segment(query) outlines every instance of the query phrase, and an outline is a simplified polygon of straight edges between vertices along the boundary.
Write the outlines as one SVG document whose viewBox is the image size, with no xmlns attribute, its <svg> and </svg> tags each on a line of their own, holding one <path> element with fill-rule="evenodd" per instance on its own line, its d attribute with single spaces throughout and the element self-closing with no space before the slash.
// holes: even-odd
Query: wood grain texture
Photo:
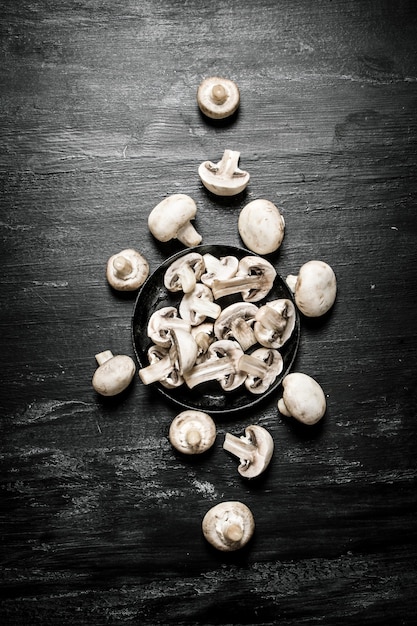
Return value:
<svg viewBox="0 0 417 626">
<path fill-rule="evenodd" d="M 188 625 L 414 624 L 417 608 L 416 443 L 417 269 L 417 13 L 414 1 L 270 0 L 188 1 L 2 1 L 0 85 L 0 152 L 1 372 L 1 624 L 101 624 Z M 264 196 L 279 205 L 287 225 L 281 249 L 270 258 L 282 276 L 295 272 L 307 259 L 320 258 L 331 264 L 338 278 L 338 297 L 332 313 L 317 321 L 302 320 L 301 343 L 294 368 L 314 376 L 326 391 L 327 417 L 308 430 L 278 414 L 275 396 L 252 412 L 216 419 L 218 434 L 213 450 L 199 459 L 185 459 L 171 448 L 166 434 L 177 409 L 137 380 L 119 398 L 99 398 L 90 387 L 97 353 L 105 349 L 132 355 L 131 318 L 135 295 L 117 295 L 105 282 L 105 263 L 116 250 L 134 246 L 147 257 L 152 271 L 182 245 L 157 243 L 146 228 L 149 211 L 165 196 L 179 192 L 191 195 L 199 206 L 195 224 L 205 243 L 240 245 L 236 219 L 247 201 Z M 256 534 L 246 549 L 230 555 L 214 552 L 201 536 L 201 518 L 211 506 L 225 499 L 240 499 L 250 506 L 256 519 Z M 274 437 L 276 449 L 269 471 L 250 483 L 239 477 L 236 461 L 221 450 L 225 432 L 241 434 L 249 422 L 264 425 Z M 218 161 L 226 147 L 241 152 L 240 166 L 252 175 L 247 191 L 235 198 L 216 198 L 203 189 L 196 172 L 202 160 Z M 200 114 L 194 97 L 200 80 L 216 73 L 235 79 L 242 93 L 238 115 L 230 123 L 212 123 Z"/>
</svg>

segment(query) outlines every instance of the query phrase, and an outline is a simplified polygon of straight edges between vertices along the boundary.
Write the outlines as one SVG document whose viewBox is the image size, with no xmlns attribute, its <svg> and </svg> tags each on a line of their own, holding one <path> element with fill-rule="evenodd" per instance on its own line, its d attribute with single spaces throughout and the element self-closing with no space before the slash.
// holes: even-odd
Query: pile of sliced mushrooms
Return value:
<svg viewBox="0 0 417 626">
<path fill-rule="evenodd" d="M 295 298 L 267 299 L 277 274 L 273 264 L 261 257 L 277 250 L 284 239 L 285 221 L 278 208 L 269 200 L 259 198 L 244 206 L 239 215 L 237 227 L 240 237 L 248 250 L 253 253 L 240 258 L 231 255 L 218 258 L 209 253 L 201 254 L 196 248 L 203 240 L 192 224 L 197 212 L 196 203 L 189 195 L 179 193 L 167 197 L 151 210 L 148 219 L 149 230 L 158 241 L 165 242 L 176 239 L 190 250 L 171 263 L 163 276 L 166 291 L 182 293 L 178 307 L 165 306 L 151 313 L 146 332 L 152 344 L 147 352 L 149 364 L 138 371 L 139 377 L 145 386 L 157 382 L 170 389 L 184 385 L 191 389 L 209 381 L 220 386 L 225 393 L 244 385 L 248 393 L 260 395 L 268 390 L 283 370 L 283 361 L 280 350 L 295 331 L 296 309 L 307 317 L 319 317 L 328 312 L 335 302 L 337 288 L 334 270 L 323 260 L 310 260 L 301 266 L 297 274 L 287 276 L 286 281 Z M 243 547 L 253 535 L 255 523 L 253 514 L 243 502 L 228 501 L 217 504 L 206 513 L 202 521 L 202 534 L 212 546 L 221 551 L 233 551 Z M 282 396 L 276 405 L 280 413 L 309 426 L 320 421 L 326 412 L 326 399 L 320 384 L 311 376 L 301 372 L 291 372 L 282 379 Z M 240 437 L 226 432 L 223 449 L 239 460 L 238 471 L 243 478 L 253 479 L 265 471 L 273 456 L 274 442 L 270 433 L 260 425 L 249 424 Z M 171 445 L 183 455 L 202 454 L 215 444 L 217 427 L 211 416 L 201 411 L 189 409 L 178 414 L 171 423 L 168 436 Z M 240 193 L 249 185 L 250 174 L 238 168 L 240 153 L 226 148 L 219 162 L 205 161 L 199 165 L 198 174 L 204 187 L 217 196 L 232 196 Z M 135 362 L 127 355 L 113 355 L 109 349 L 96 354 L 97 368 L 91 382 L 97 393 L 106 396 L 118 395 L 131 384 L 136 372 Z M 204 117 L 220 119 L 234 115 L 240 103 L 240 91 L 232 80 L 211 76 L 201 83 L 197 92 L 197 103 Z M 146 259 L 134 249 L 128 248 L 111 256 L 107 263 L 106 276 L 113 289 L 121 291 L 137 291 L 149 276 L 149 265 Z M 222 308 L 218 302 L 222 297 L 239 294 L 240 300 Z"/>
</svg>

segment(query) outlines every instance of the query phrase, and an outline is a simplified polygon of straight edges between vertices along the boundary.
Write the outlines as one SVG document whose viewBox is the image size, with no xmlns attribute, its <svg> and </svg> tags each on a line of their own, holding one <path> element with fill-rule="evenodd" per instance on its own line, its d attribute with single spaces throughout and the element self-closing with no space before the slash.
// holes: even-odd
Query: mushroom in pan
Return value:
<svg viewBox="0 0 417 626">
<path fill-rule="evenodd" d="M 178 369 L 179 365 L 175 358 L 174 352 L 168 348 L 157 345 L 151 345 L 147 353 L 149 365 L 139 370 L 139 376 L 143 383 L 146 385 L 156 382 L 169 389 L 172 389 L 180 386 L 185 382 Z"/>
<path fill-rule="evenodd" d="M 207 78 L 200 83 L 197 93 L 197 102 L 200 109 L 206 116 L 212 119 L 223 119 L 232 115 L 238 108 L 240 101 L 240 93 L 237 85 L 232 80 L 215 76 Z"/>
<path fill-rule="evenodd" d="M 241 548 L 246 545 L 253 535 L 255 528 L 255 523 L 253 515 L 248 506 L 241 502 L 237 501 L 226 501 L 218 504 L 211 508 L 205 515 L 202 521 L 202 529 L 204 537 L 212 546 L 221 551 L 233 551 Z"/>
<path fill-rule="evenodd" d="M 179 316 L 177 309 L 173 306 L 166 306 L 153 312 L 149 320 L 147 328 L 147 334 L 154 344 L 164 347 L 170 347 L 172 340 L 171 341 L 170 331 L 175 328 L 180 328 L 190 332 L 191 328 L 190 324 Z"/>
<path fill-rule="evenodd" d="M 106 276 L 109 283 L 114 289 L 121 291 L 133 291 L 139 288 L 145 281 L 149 274 L 149 265 L 146 259 L 140 253 L 133 249 L 125 249 L 109 258 L 106 267 Z"/>
<path fill-rule="evenodd" d="M 280 349 L 290 337 L 295 327 L 296 316 L 295 306 L 291 300 L 285 298 L 271 301 L 259 308 L 255 316 L 254 333 L 257 340 L 263 347 Z"/>
<path fill-rule="evenodd" d="M 276 251 L 280 246 L 283 240 L 285 228 L 285 222 L 277 207 L 271 201 L 264 199 L 258 199 L 249 203 L 241 210 L 238 220 L 238 231 L 245 245 L 253 252 L 264 255 Z"/>
<path fill-rule="evenodd" d="M 177 239 L 187 247 L 193 247 L 198 245 L 203 240 L 190 221 L 196 217 L 197 208 L 196 204 L 192 198 L 185 194 L 174 194 L 167 197 L 154 207 L 148 217 L 148 226 L 150 231 L 155 238 L 162 242 L 166 242 L 172 239 Z"/>
<path fill-rule="evenodd" d="M 244 352 L 256 343 L 256 339 L 253 328 L 258 308 L 255 304 L 247 302 L 236 302 L 224 308 L 214 323 L 214 333 L 217 339 L 233 339 L 237 341 Z"/>
<path fill-rule="evenodd" d="M 235 276 L 228 279 L 215 279 L 212 283 L 212 291 L 215 299 L 228 295 L 240 293 L 244 301 L 249 302 L 255 302 L 261 300 L 268 294 L 272 287 L 276 274 L 276 270 L 269 261 L 257 256 L 245 256 L 240 260 L 238 272 Z"/>
<path fill-rule="evenodd" d="M 214 322 L 205 322 L 200 323 L 196 326 L 191 327 L 191 333 L 195 340 L 198 348 L 198 352 L 197 356 L 196 363 L 198 363 L 206 359 L 209 346 L 215 341 L 214 330 Z"/>
<path fill-rule="evenodd" d="M 164 275 L 164 284 L 167 290 L 171 292 L 177 292 L 182 290 L 185 293 L 192 292 L 205 268 L 204 261 L 202 255 L 196 252 L 190 252 L 181 256 L 170 264 Z"/>
<path fill-rule="evenodd" d="M 240 459 L 240 464 L 237 471 L 245 478 L 253 478 L 259 476 L 268 466 L 272 457 L 274 446 L 273 438 L 269 432 L 264 428 L 258 425 L 250 425 L 245 428 L 245 436 L 238 437 L 226 432 L 223 448 Z"/>
<path fill-rule="evenodd" d="M 180 302 L 179 307 L 180 316 L 185 320 L 190 323 L 191 326 L 195 326 L 203 322 L 207 317 L 211 319 L 216 319 L 221 312 L 221 307 L 213 301 L 213 296 L 209 287 L 201 283 L 197 283 L 193 291 L 189 293 L 185 293 Z"/>
<path fill-rule="evenodd" d="M 171 423 L 169 430 L 169 439 L 172 446 L 180 452 L 191 455 L 194 454 L 200 454 L 211 448 L 214 443 L 216 436 L 216 427 L 212 418 L 205 412 L 190 409 L 183 411 L 177 415 Z"/>
<path fill-rule="evenodd" d="M 207 358 L 201 363 L 196 364 L 193 368 L 184 373 L 185 382 L 190 389 L 202 383 L 210 381 L 217 380 L 224 391 L 229 391 L 237 388 L 244 382 L 246 375 L 238 370 L 239 359 L 244 354 L 240 347 L 235 341 L 229 340 L 220 340 L 212 343 L 209 347 L 207 353 Z"/>
<path fill-rule="evenodd" d="M 197 356 L 197 345 L 190 332 L 179 328 L 171 329 L 170 334 L 172 342 L 170 348 L 163 348 L 159 347 L 159 353 L 163 354 L 163 358 L 139 370 L 139 376 L 144 384 L 149 384 L 166 378 L 174 369 L 178 371 L 179 375 L 182 376 L 193 367 Z"/>
<path fill-rule="evenodd" d="M 238 258 L 232 255 L 225 256 L 219 259 L 213 255 L 207 253 L 203 255 L 205 267 L 205 271 L 201 276 L 200 281 L 210 287 L 214 279 L 226 279 L 230 278 L 236 274 L 238 270 L 239 262 Z"/>
<path fill-rule="evenodd" d="M 135 363 L 132 358 L 126 355 L 118 355 L 114 356 L 110 350 L 106 350 L 95 355 L 96 360 L 99 366 L 94 373 L 92 380 L 92 385 L 96 392 L 104 396 L 113 396 L 118 394 L 128 387 L 134 376 L 136 369 Z"/>
<path fill-rule="evenodd" d="M 240 371 L 246 374 L 245 385 L 248 391 L 254 394 L 259 394 L 263 393 L 269 389 L 283 369 L 283 360 L 281 354 L 275 349 L 262 347 L 249 354 L 244 354 L 241 358 L 238 366 Z"/>
<path fill-rule="evenodd" d="M 333 305 L 336 299 L 337 285 L 336 277 L 334 271 L 326 262 L 318 260 L 310 260 L 301 267 L 297 276 L 293 275 L 287 276 L 286 281 L 291 290 L 293 291 L 296 304 L 299 310 L 307 317 L 318 317 L 326 313 Z"/>
<path fill-rule="evenodd" d="M 210 191 L 216 195 L 223 196 L 233 196 L 239 193 L 245 189 L 249 182 L 250 176 L 248 172 L 241 170 L 238 166 L 240 156 L 240 152 L 230 150 L 226 149 L 221 160 L 216 165 L 210 161 L 206 161 L 200 164 L 198 171 L 199 176 L 204 186 Z"/>
<path fill-rule="evenodd" d="M 282 384 L 283 386 L 283 395 L 278 402 L 278 408 L 281 413 L 288 417 L 293 417 L 299 421 L 307 425 L 314 425 L 324 416 L 326 409 L 326 401 L 324 393 L 318 382 L 313 378 L 303 373 L 297 372 L 293 372 L 284 377 Z"/>
</svg>

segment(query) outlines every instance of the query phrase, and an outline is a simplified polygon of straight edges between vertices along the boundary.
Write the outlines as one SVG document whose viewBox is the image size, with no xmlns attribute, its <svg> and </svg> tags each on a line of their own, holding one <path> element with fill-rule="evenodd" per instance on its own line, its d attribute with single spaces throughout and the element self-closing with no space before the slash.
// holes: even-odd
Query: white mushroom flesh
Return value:
<svg viewBox="0 0 417 626">
<path fill-rule="evenodd" d="M 225 296 L 240 293 L 244 301 L 249 302 L 256 302 L 262 299 L 268 294 L 272 287 L 276 274 L 275 268 L 266 260 L 260 257 L 248 256 L 241 259 L 239 263 L 239 269 L 236 275 L 232 278 L 223 280 L 215 279 L 212 284 L 212 289 L 213 295 L 216 300 Z"/>
<path fill-rule="evenodd" d="M 198 173 L 203 184 L 208 190 L 217 195 L 222 196 L 232 196 L 238 194 L 246 188 L 249 182 L 250 176 L 248 172 L 239 169 L 238 164 L 240 156 L 240 152 L 226 149 L 222 158 L 219 162 L 215 164 L 210 161 L 205 161 L 199 166 Z"/>
<path fill-rule="evenodd" d="M 213 445 L 216 435 L 216 427 L 212 418 L 206 413 L 195 410 L 185 410 L 176 416 L 170 425 L 169 434 L 169 439 L 172 445 L 179 451 L 185 454 L 200 454 L 206 451 Z"/>
</svg>

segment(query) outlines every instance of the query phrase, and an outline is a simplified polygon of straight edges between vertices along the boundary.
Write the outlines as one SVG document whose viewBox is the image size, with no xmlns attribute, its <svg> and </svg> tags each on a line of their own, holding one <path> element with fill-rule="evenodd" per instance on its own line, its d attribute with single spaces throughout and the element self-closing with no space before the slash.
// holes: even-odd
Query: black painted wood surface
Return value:
<svg viewBox="0 0 417 626">
<path fill-rule="evenodd" d="M 2 594 L 1 624 L 206 624 L 413 624 L 416 612 L 416 365 L 417 15 L 414 1 L 270 0 L 189 1 L 4 0 L 1 23 L 1 328 Z M 277 395 L 251 413 L 217 419 L 218 436 L 212 452 L 198 459 L 183 458 L 170 447 L 166 432 L 178 409 L 135 379 L 128 391 L 113 399 L 99 397 L 91 388 L 96 353 L 106 349 L 133 356 L 130 328 L 134 298 L 111 291 L 103 275 L 108 257 L 124 247 L 135 247 L 147 257 L 152 271 L 182 244 L 156 242 L 147 229 L 147 214 L 164 196 L 178 192 L 190 194 L 198 204 L 196 224 L 204 243 L 241 245 L 237 229 L 239 210 L 249 201 L 263 196 L 279 205 L 287 222 L 284 243 L 271 260 L 284 278 L 312 258 L 324 259 L 335 269 L 339 288 L 336 306 L 324 319 L 302 322 L 301 343 L 294 369 L 313 375 L 325 390 L 329 410 L 318 428 L 304 428 L 277 413 Z M 201 518 L 211 506 L 225 499 L 240 499 L 250 506 L 256 519 L 256 534 L 246 549 L 230 555 L 214 552 L 201 536 Z M 270 469 L 260 478 L 249 483 L 237 475 L 237 463 L 221 449 L 225 432 L 241 434 L 248 423 L 262 424 L 273 434 L 276 448 Z M 252 174 L 248 191 L 233 199 L 214 198 L 202 187 L 196 172 L 202 160 L 218 161 L 225 148 L 241 151 L 240 166 Z M 242 94 L 238 116 L 227 124 L 213 124 L 199 113 L 194 95 L 202 78 L 218 74 L 237 80 Z"/>
</svg>

